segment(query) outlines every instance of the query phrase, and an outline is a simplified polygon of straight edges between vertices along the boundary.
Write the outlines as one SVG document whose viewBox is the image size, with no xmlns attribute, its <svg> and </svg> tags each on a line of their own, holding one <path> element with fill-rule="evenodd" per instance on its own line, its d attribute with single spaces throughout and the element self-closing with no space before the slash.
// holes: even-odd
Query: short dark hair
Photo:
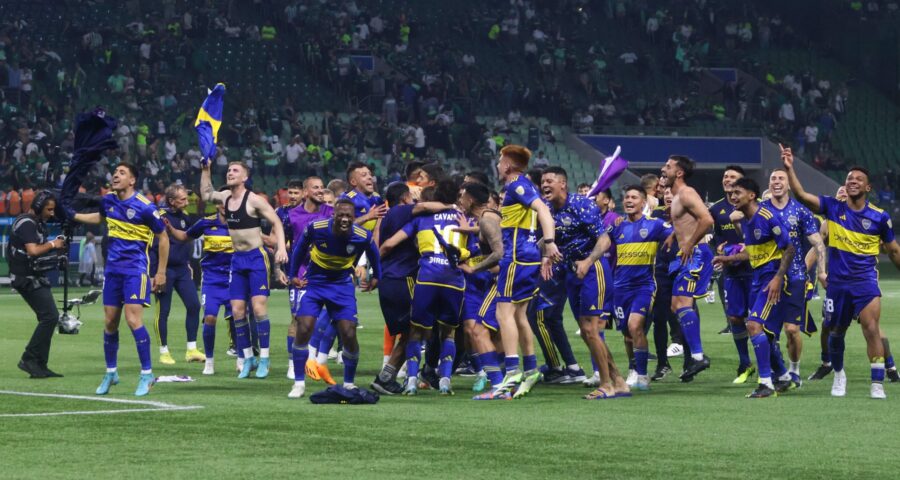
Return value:
<svg viewBox="0 0 900 480">
<path fill-rule="evenodd" d="M 309 181 L 315 179 L 322 181 L 321 177 L 315 175 L 311 175 L 300 182 L 300 187 L 296 187 L 298 188 L 305 189 Z M 293 183 L 293 180 L 290 184 L 289 182 L 289 189 Z"/>
<path fill-rule="evenodd" d="M 587 183 L 581 183 L 577 185 L 577 190 L 579 190 L 583 188 L 586 188 L 590 189 L 591 185 Z"/>
<path fill-rule="evenodd" d="M 641 196 L 646 199 L 647 197 L 646 190 L 640 185 L 630 184 L 625 186 L 622 190 L 623 194 L 633 190 L 638 191 Z"/>
<path fill-rule="evenodd" d="M 848 170 L 848 174 L 853 171 L 858 171 L 866 175 L 867 182 L 871 180 L 871 176 L 870 171 L 866 168 L 860 165 L 852 165 Z"/>
<path fill-rule="evenodd" d="M 669 159 L 675 161 L 678 168 L 682 170 L 684 174 L 682 178 L 687 179 L 691 177 L 693 173 L 695 165 L 694 164 L 695 162 L 688 157 L 683 155 L 670 155 Z"/>
<path fill-rule="evenodd" d="M 137 166 L 131 163 L 122 161 L 117 164 L 114 169 L 121 167 L 125 168 L 130 172 L 137 182 L 139 175 Z"/>
<path fill-rule="evenodd" d="M 731 170 L 739 173 L 743 176 L 746 176 L 745 170 L 741 166 L 732 164 L 725 167 L 723 171 L 727 171 Z"/>
<path fill-rule="evenodd" d="M 731 188 L 738 187 L 752 192 L 757 199 L 760 195 L 760 188 L 756 181 L 751 178 L 747 177 L 742 177 L 734 182 Z"/>
<path fill-rule="evenodd" d="M 567 181 L 568 177 L 566 170 L 560 166 L 549 166 L 542 171 L 542 176 L 546 174 L 553 174 L 558 175 L 564 177 Z"/>
<path fill-rule="evenodd" d="M 422 169 L 424 162 L 414 160 L 407 163 L 404 169 L 404 176 L 407 181 L 412 180 L 410 177 L 417 170 Z"/>
<path fill-rule="evenodd" d="M 385 193 L 385 198 L 388 204 L 392 207 L 399 204 L 401 199 L 410 192 L 409 186 L 404 182 L 398 181 L 390 183 L 388 186 Z"/>
<path fill-rule="evenodd" d="M 500 196 L 498 192 L 494 190 L 490 190 L 490 196 L 495 202 L 499 207 L 500 204 Z"/>
<path fill-rule="evenodd" d="M 287 184 L 287 189 L 303 189 L 305 184 L 305 180 L 295 179 L 291 179 Z"/>
<path fill-rule="evenodd" d="M 422 189 L 419 196 L 419 201 L 425 202 L 426 201 L 430 201 L 434 200 L 435 196 L 435 190 L 436 190 L 434 186 L 430 186 Z"/>
<path fill-rule="evenodd" d="M 597 195 L 602 194 L 611 199 L 613 198 L 612 192 L 610 188 L 608 188 L 601 191 L 597 193 L 599 194 Z"/>
<path fill-rule="evenodd" d="M 335 203 L 333 207 L 334 211 L 336 211 L 339 206 L 342 205 L 349 205 L 354 213 L 354 217 L 355 215 L 355 211 L 356 207 L 355 206 L 351 200 L 347 198 L 339 198 Z"/>
<path fill-rule="evenodd" d="M 430 178 L 436 184 L 443 180 L 446 176 L 443 168 L 436 162 L 431 162 L 433 163 L 424 164 L 421 168 Z"/>
<path fill-rule="evenodd" d="M 487 186 L 489 184 L 489 180 L 488 176 L 484 172 L 480 171 L 473 170 L 465 174 L 467 176 L 477 181 L 477 182 Z"/>
<path fill-rule="evenodd" d="M 456 183 L 449 179 L 442 179 L 435 185 L 434 200 L 446 204 L 454 204 L 458 196 L 458 190 Z"/>
<path fill-rule="evenodd" d="M 531 182 L 538 187 L 541 183 L 541 179 L 543 174 L 543 169 L 536 168 L 528 171 L 526 174 Z"/>
<path fill-rule="evenodd" d="M 659 177 L 655 174 L 651 173 L 647 173 L 640 177 L 640 188 L 645 190 L 650 187 L 654 183 L 659 183 Z M 628 190 L 624 189 L 623 188 L 623 192 Z"/>
<path fill-rule="evenodd" d="M 490 198 L 490 190 L 483 184 L 476 182 L 469 182 L 464 184 L 460 187 L 479 205 L 482 205 L 488 202 Z"/>
<path fill-rule="evenodd" d="M 787 173 L 786 169 L 785 169 L 781 167 L 777 167 L 771 170 L 770 175 L 776 172 L 780 172 Z"/>
<path fill-rule="evenodd" d="M 363 168 L 370 169 L 368 165 L 362 162 L 354 161 L 349 164 L 346 171 L 346 179 L 348 183 L 352 174 L 355 170 Z"/>
</svg>

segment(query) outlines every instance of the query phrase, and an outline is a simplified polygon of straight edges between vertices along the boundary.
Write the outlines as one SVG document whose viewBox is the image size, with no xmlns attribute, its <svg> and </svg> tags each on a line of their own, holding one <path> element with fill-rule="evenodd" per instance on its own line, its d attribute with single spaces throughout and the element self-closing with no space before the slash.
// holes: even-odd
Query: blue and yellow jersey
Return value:
<svg viewBox="0 0 900 480">
<path fill-rule="evenodd" d="M 366 214 L 372 207 L 382 204 L 384 201 L 377 193 L 373 193 L 371 196 L 367 196 L 361 192 L 355 189 L 344 193 L 341 197 L 348 199 L 355 205 L 355 216 L 359 217 Z M 361 225 L 361 226 L 370 232 L 374 230 L 376 224 L 376 220 L 370 220 Z"/>
<path fill-rule="evenodd" d="M 555 241 L 564 259 L 563 263 L 568 266 L 589 256 L 598 238 L 608 230 L 603 224 L 601 213 L 595 202 L 583 196 L 575 194 L 568 194 L 565 203 L 561 208 L 557 209 L 552 205 L 548 205 L 555 224 Z"/>
<path fill-rule="evenodd" d="M 457 219 L 458 213 L 451 208 L 438 213 L 416 216 L 401 229 L 408 235 L 415 238 L 419 256 L 419 269 L 417 277 L 417 283 L 451 288 L 461 290 L 465 289 L 465 279 L 461 270 L 451 263 L 446 254 L 444 244 L 459 249 L 460 253 L 460 260 L 467 260 L 470 255 L 467 245 L 469 235 L 454 230 L 459 226 Z"/>
<path fill-rule="evenodd" d="M 790 198 L 784 209 L 779 209 L 769 200 L 762 202 L 759 208 L 765 208 L 769 211 L 775 213 L 789 232 L 789 238 L 796 251 L 788 272 L 788 279 L 793 280 L 804 280 L 808 279 L 805 261 L 805 254 L 808 248 L 804 248 L 804 241 L 808 236 L 818 232 L 819 228 L 815 218 L 810 210 L 795 199 Z"/>
<path fill-rule="evenodd" d="M 852 210 L 847 203 L 828 196 L 819 196 L 820 210 L 827 224 L 828 232 L 828 270 L 829 282 L 846 282 L 877 281 L 877 257 L 880 251 L 880 242 L 892 242 L 895 238 L 890 217 L 885 211 L 868 203 L 859 211 Z"/>
<path fill-rule="evenodd" d="M 333 230 L 333 219 L 315 221 L 308 225 L 292 252 L 290 272 L 296 272 L 299 265 L 308 261 L 308 267 L 305 276 L 309 282 L 319 284 L 351 282 L 353 270 L 362 254 L 366 254 L 369 264 L 373 270 L 373 277 L 381 279 L 381 268 L 378 250 L 372 243 L 372 233 L 355 224 L 347 236 L 336 236 Z"/>
<path fill-rule="evenodd" d="M 477 235 L 469 235 L 467 242 L 467 248 L 469 251 L 469 257 L 466 261 L 467 264 L 473 267 L 483 261 L 485 257 L 490 253 L 490 246 L 482 243 Z M 495 275 L 486 270 L 470 274 L 465 275 L 467 290 L 475 292 L 486 292 L 493 282 Z M 469 225 L 473 226 L 478 222 L 473 218 L 469 218 Z"/>
<path fill-rule="evenodd" d="M 148 252 L 155 235 L 165 230 L 165 226 L 155 205 L 145 197 L 138 193 L 125 200 L 119 200 L 114 192 L 101 197 L 101 215 L 105 217 L 108 230 L 108 254 L 106 265 L 106 272 L 130 275 L 149 274 L 149 265 Z"/>
<path fill-rule="evenodd" d="M 729 218 L 735 207 L 724 198 L 712 204 L 709 208 L 710 213 L 714 221 L 713 237 L 712 248 L 715 249 L 724 242 L 726 247 L 736 247 L 744 241 Z M 747 276 L 751 274 L 751 266 L 746 262 L 741 262 L 724 267 L 724 273 L 729 276 Z M 723 252 L 715 252 L 716 256 Z"/>
<path fill-rule="evenodd" d="M 657 253 L 661 245 L 672 232 L 672 226 L 659 218 L 652 218 L 644 216 L 636 221 L 631 221 L 626 216 L 618 226 L 614 226 L 610 234 L 610 239 L 616 247 L 616 267 L 614 271 L 614 288 L 628 288 L 655 285 L 654 269 L 656 264 Z"/>
<path fill-rule="evenodd" d="M 749 262 L 753 270 L 754 282 L 769 278 L 777 272 L 785 249 L 791 244 L 787 227 L 783 225 L 781 221 L 772 211 L 767 208 L 760 206 L 757 211 L 751 218 L 740 220 L 744 239 L 744 247 L 749 255 Z M 795 256 L 800 254 L 795 252 Z"/>
<path fill-rule="evenodd" d="M 501 229 L 503 238 L 505 262 L 516 262 L 522 264 L 539 264 L 541 255 L 537 242 L 537 214 L 530 206 L 534 201 L 540 199 L 538 192 L 526 175 L 520 175 L 505 186 L 505 195 L 501 209 Z"/>
<path fill-rule="evenodd" d="M 212 215 L 203 218 L 194 223 L 185 233 L 192 238 L 201 238 L 203 245 L 203 256 L 200 263 L 204 280 L 208 282 L 215 282 L 228 281 L 231 264 L 231 259 L 234 252 L 232 241 L 226 224 L 220 221 L 217 215 Z"/>
</svg>

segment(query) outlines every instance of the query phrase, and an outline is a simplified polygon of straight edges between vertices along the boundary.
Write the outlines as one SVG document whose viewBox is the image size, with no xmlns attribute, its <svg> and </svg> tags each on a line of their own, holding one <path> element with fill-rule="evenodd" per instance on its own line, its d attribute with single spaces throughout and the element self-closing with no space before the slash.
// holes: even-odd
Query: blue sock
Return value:
<svg viewBox="0 0 900 480">
<path fill-rule="evenodd" d="M 503 379 L 503 374 L 500 369 L 498 355 L 496 351 L 491 351 L 482 355 L 481 356 L 481 362 L 488 379 L 492 385 L 499 385 Z"/>
<path fill-rule="evenodd" d="M 453 338 L 447 338 L 442 341 L 438 371 L 440 378 L 450 378 L 452 372 L 453 364 L 456 354 L 456 345 Z"/>
<path fill-rule="evenodd" d="M 304 344 L 300 345 L 294 344 L 291 349 L 291 355 L 295 366 L 294 371 L 294 377 L 295 381 L 305 381 L 305 370 L 304 366 L 309 358 L 309 353 L 308 344 Z"/>
<path fill-rule="evenodd" d="M 748 341 L 749 337 L 746 326 L 745 324 L 730 324 L 733 339 L 739 356 L 739 367 L 747 367 L 751 365 L 751 361 L 749 355 L 749 350 Z"/>
<path fill-rule="evenodd" d="M 832 332 L 829 337 L 829 341 L 828 342 L 830 355 L 832 366 L 835 372 L 842 371 L 844 368 L 844 357 L 845 343 L 844 334 L 839 334 L 835 332 Z"/>
<path fill-rule="evenodd" d="M 263 317 L 257 318 L 256 326 L 259 339 L 259 345 L 260 349 L 264 349 L 268 350 L 270 347 L 270 337 L 271 325 L 269 320 L 267 316 Z"/>
<path fill-rule="evenodd" d="M 635 370 L 637 374 L 643 376 L 647 375 L 647 368 L 649 356 L 649 350 L 646 348 L 635 348 L 634 350 Z"/>
<path fill-rule="evenodd" d="M 346 349 L 342 349 L 342 356 L 344 367 L 344 384 L 350 384 L 354 383 L 359 357 L 359 352 L 350 352 Z"/>
<path fill-rule="evenodd" d="M 287 342 L 286 343 L 287 347 L 287 351 L 289 355 L 293 352 L 294 337 L 289 335 L 286 338 Z"/>
<path fill-rule="evenodd" d="M 470 356 L 470 360 L 473 370 L 477 373 L 482 372 L 483 368 L 480 356 L 477 352 L 473 352 Z"/>
<path fill-rule="evenodd" d="M 784 362 L 782 353 L 780 349 L 780 344 L 776 341 L 773 340 L 770 344 L 770 353 L 772 374 L 775 379 L 779 378 L 787 372 Z"/>
<path fill-rule="evenodd" d="M 691 350 L 691 355 L 697 355 L 703 353 L 702 343 L 700 335 L 700 321 L 699 317 L 692 307 L 684 307 L 677 310 L 676 314 L 682 329 L 682 333 Z"/>
<path fill-rule="evenodd" d="M 888 355 L 885 359 L 885 367 L 888 369 L 894 368 L 895 364 L 894 359 L 892 355 Z"/>
<path fill-rule="evenodd" d="M 204 353 L 207 359 L 211 359 L 214 358 L 214 351 L 216 330 L 216 326 L 211 324 L 203 323 L 202 335 L 204 346 Z"/>
<path fill-rule="evenodd" d="M 150 371 L 152 368 L 150 346 L 151 342 L 149 334 L 145 326 L 141 326 L 141 327 L 132 331 L 135 341 L 142 372 Z"/>
<path fill-rule="evenodd" d="M 244 358 L 252 356 L 251 343 L 251 337 L 250 326 L 246 319 L 236 319 L 234 320 L 235 342 L 240 358 Z"/>
<path fill-rule="evenodd" d="M 595 360 L 593 357 L 593 355 L 591 355 L 591 361 L 593 372 L 598 372 L 599 370 L 598 365 L 597 365 Z"/>
<path fill-rule="evenodd" d="M 757 363 L 758 374 L 760 379 L 771 378 L 772 375 L 770 361 L 770 343 L 765 333 L 758 333 L 750 338 L 751 342 L 753 345 Z"/>
<path fill-rule="evenodd" d="M 319 344 L 317 350 L 319 352 L 325 353 L 327 354 L 331 349 L 334 343 L 335 337 L 337 336 L 337 332 L 333 324 L 329 321 L 325 329 L 321 333 Z"/>
<path fill-rule="evenodd" d="M 507 355 L 505 358 L 505 369 L 507 374 L 515 372 L 519 369 L 519 359 L 518 355 Z"/>
<path fill-rule="evenodd" d="M 330 323 L 330 318 L 327 313 L 324 309 L 317 318 L 315 322 L 309 344 L 314 346 L 318 350 L 319 344 L 320 344 L 323 332 L 327 329 Z M 328 351 L 324 352 L 328 354 Z"/>
<path fill-rule="evenodd" d="M 107 333 L 104 329 L 103 339 L 104 337 L 104 353 L 107 369 L 117 369 L 117 355 L 119 347 L 119 335 L 118 331 L 111 333 Z"/>
<path fill-rule="evenodd" d="M 407 370 L 408 378 L 418 377 L 420 363 L 422 342 L 421 340 L 417 341 L 410 340 L 407 344 L 406 348 Z"/>
<path fill-rule="evenodd" d="M 871 379 L 872 383 L 883 383 L 885 375 L 885 359 L 882 357 L 875 357 L 871 359 Z"/>
<path fill-rule="evenodd" d="M 523 369 L 526 373 L 537 369 L 537 362 L 536 355 L 525 355 L 523 358 Z"/>
</svg>

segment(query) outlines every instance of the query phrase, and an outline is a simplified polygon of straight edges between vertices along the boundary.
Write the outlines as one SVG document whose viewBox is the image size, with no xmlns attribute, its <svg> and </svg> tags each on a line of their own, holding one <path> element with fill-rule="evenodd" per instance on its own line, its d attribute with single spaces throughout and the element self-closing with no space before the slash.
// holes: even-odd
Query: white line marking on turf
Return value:
<svg viewBox="0 0 900 480">
<path fill-rule="evenodd" d="M 152 408 L 143 408 L 111 410 L 73 411 L 28 413 L 6 414 L 0 414 L 0 417 L 41 417 L 50 416 L 73 415 L 112 414 L 142 412 L 165 411 L 180 411 L 201 409 L 205 407 L 197 405 L 181 406 L 163 402 L 144 400 L 136 400 L 61 394 L 38 393 L 0 390 L 0 394 L 24 396 L 42 397 L 92 401 L 121 404 L 138 405 Z"/>
</svg>

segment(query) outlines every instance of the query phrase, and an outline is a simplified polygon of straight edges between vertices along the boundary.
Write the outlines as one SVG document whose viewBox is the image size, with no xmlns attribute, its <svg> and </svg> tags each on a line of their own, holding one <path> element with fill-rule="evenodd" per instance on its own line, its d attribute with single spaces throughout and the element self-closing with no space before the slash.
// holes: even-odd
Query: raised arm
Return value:
<svg viewBox="0 0 900 480">
<path fill-rule="evenodd" d="M 780 144 L 783 165 L 786 170 L 791 190 L 797 199 L 815 213 L 820 213 L 821 209 L 819 197 L 805 191 L 799 180 L 793 167 L 794 161 L 791 148 L 786 148 Z"/>
<path fill-rule="evenodd" d="M 222 203 L 227 199 L 231 192 L 216 192 L 213 187 L 211 177 L 210 166 L 211 162 L 208 162 L 206 165 L 201 167 L 200 192 L 201 198 L 206 202 L 215 202 Z"/>
<path fill-rule="evenodd" d="M 284 227 L 271 205 L 257 195 L 251 193 L 249 201 L 252 208 L 255 209 L 258 216 L 265 218 L 272 226 L 272 230 L 276 237 L 275 256 L 275 262 L 279 264 L 284 264 L 288 262 L 288 258 L 285 243 Z"/>
</svg>

